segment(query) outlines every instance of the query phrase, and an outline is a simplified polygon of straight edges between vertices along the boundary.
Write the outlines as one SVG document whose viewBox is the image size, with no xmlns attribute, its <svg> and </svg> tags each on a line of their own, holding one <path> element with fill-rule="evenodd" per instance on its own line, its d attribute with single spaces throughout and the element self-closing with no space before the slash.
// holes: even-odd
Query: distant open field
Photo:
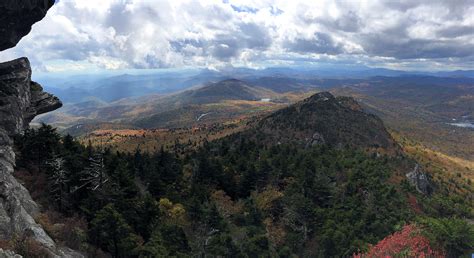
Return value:
<svg viewBox="0 0 474 258">
<path fill-rule="evenodd" d="M 166 150 L 173 150 L 179 153 L 194 149 L 203 144 L 205 140 L 210 141 L 226 136 L 244 129 L 248 121 L 239 119 L 220 124 L 204 125 L 190 128 L 174 129 L 102 129 L 96 130 L 89 134 L 78 139 L 85 145 L 91 144 L 96 147 L 106 147 L 117 151 L 128 152 L 133 152 L 138 149 L 143 152 L 153 152 L 158 151 L 162 148 Z"/>
</svg>

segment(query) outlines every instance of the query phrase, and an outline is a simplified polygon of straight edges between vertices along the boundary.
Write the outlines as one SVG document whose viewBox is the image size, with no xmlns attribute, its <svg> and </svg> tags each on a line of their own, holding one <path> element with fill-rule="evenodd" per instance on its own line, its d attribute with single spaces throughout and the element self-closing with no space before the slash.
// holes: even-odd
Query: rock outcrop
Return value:
<svg viewBox="0 0 474 258">
<path fill-rule="evenodd" d="M 0 258 L 20 258 L 23 257 L 9 250 L 4 250 L 0 248 Z"/>
<path fill-rule="evenodd" d="M 1 0 L 0 5 L 0 51 L 16 46 L 20 39 L 29 33 L 33 24 L 43 19 L 50 7 L 52 7 L 55 1 L 53 0 Z"/>
<path fill-rule="evenodd" d="M 29 62 L 27 58 L 20 58 L 18 59 L 0 64 L 0 130 L 3 129 L 8 136 L 12 136 L 21 132 L 26 129 L 33 118 L 37 115 L 54 110 L 62 106 L 62 104 L 59 99 L 50 94 L 46 93 L 38 83 L 31 81 L 31 70 Z"/>
<path fill-rule="evenodd" d="M 11 241 L 16 237 L 21 238 L 27 237 L 39 243 L 53 257 L 82 257 L 82 255 L 67 248 L 58 247 L 55 243 L 39 224 L 35 222 L 34 217 L 39 213 L 39 207 L 32 199 L 27 189 L 20 184 L 12 174 L 14 170 L 15 160 L 12 137 L 26 129 L 33 118 L 37 115 L 54 110 L 62 106 L 61 100 L 44 91 L 38 83 L 31 81 L 31 67 L 27 58 L 20 58 L 15 60 L 0 64 L 0 240 Z M 1 0 L 0 5 L 0 51 L 15 46 L 23 36 L 29 33 L 33 24 L 43 18 L 50 7 L 54 4 L 54 0 Z M 0 249 L 0 257 L 22 257 L 11 251 Z"/>
<path fill-rule="evenodd" d="M 433 193 L 433 184 L 432 184 L 430 176 L 424 172 L 421 168 L 419 164 L 416 164 L 414 169 L 410 172 L 406 174 L 406 176 L 408 180 L 417 190 L 419 192 L 425 195 L 429 195 Z"/>
<path fill-rule="evenodd" d="M 61 102 L 55 97 L 50 94 L 43 92 L 41 87 L 36 83 L 31 81 L 31 70 L 29 62 L 26 58 L 21 58 L 12 61 L 0 64 L 0 183 L 0 239 L 8 239 L 14 236 L 22 236 L 26 234 L 47 248 L 53 250 L 56 248 L 54 241 L 47 235 L 40 225 L 35 222 L 33 218 L 38 212 L 38 206 L 31 198 L 29 193 L 12 175 L 14 167 L 15 157 L 12 146 L 13 142 L 11 137 L 16 134 L 20 133 L 27 128 L 29 123 L 36 115 L 61 107 Z"/>
</svg>

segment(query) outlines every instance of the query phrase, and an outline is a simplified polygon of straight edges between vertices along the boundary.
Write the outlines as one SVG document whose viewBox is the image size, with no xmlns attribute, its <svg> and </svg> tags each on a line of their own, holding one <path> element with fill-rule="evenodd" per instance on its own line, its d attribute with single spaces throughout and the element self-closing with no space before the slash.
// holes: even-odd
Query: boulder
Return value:
<svg viewBox="0 0 474 258">
<path fill-rule="evenodd" d="M 23 257 L 19 255 L 14 253 L 14 252 L 8 250 L 4 250 L 0 248 L 0 258 L 21 258 Z"/>
</svg>

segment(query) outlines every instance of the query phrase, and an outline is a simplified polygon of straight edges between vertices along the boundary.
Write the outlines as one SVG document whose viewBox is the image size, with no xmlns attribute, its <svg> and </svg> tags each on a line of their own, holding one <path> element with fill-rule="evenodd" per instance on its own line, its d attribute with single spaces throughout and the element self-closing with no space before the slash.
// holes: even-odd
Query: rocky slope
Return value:
<svg viewBox="0 0 474 258">
<path fill-rule="evenodd" d="M 28 237 L 40 244 L 54 257 L 72 257 L 80 255 L 68 249 L 58 247 L 39 224 L 35 222 L 34 217 L 39 213 L 39 207 L 32 199 L 29 193 L 13 176 L 15 161 L 15 154 L 12 147 L 13 143 L 12 137 L 27 128 L 31 120 L 37 115 L 54 110 L 62 106 L 61 101 L 52 95 L 44 92 L 41 86 L 35 82 L 31 81 L 31 67 L 27 58 L 21 58 L 8 62 L 0 63 L 0 240 L 10 241 L 16 238 Z M 4 0 L 0 4 L 0 51 L 16 45 L 20 39 L 30 31 L 33 24 L 43 18 L 50 7 L 54 4 L 54 0 Z M 8 251 L 2 251 L 0 255 L 4 257 L 19 257 Z"/>
</svg>

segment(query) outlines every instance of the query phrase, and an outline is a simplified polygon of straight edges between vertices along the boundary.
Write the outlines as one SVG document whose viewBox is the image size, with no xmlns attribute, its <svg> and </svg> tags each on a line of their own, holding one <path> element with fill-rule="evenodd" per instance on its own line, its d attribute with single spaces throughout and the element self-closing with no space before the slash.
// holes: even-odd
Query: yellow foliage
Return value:
<svg viewBox="0 0 474 258">
<path fill-rule="evenodd" d="M 283 193 L 278 191 L 273 187 L 271 187 L 259 193 L 255 192 L 251 193 L 255 201 L 258 208 L 263 211 L 266 211 L 270 209 L 272 205 L 273 201 L 277 200 L 283 196 Z"/>
<path fill-rule="evenodd" d="M 183 205 L 178 203 L 177 204 L 173 204 L 168 198 L 161 198 L 159 201 L 159 207 L 161 211 L 165 215 L 167 220 L 172 223 L 177 224 L 182 224 L 186 221 L 185 220 L 186 211 Z"/>
<path fill-rule="evenodd" d="M 181 204 L 176 204 L 170 209 L 169 213 L 171 217 L 171 218 L 175 219 L 179 219 L 184 217 L 186 211 L 185 210 L 184 206 Z"/>
<path fill-rule="evenodd" d="M 159 204 L 160 210 L 164 211 L 168 210 L 172 208 L 173 204 L 168 198 L 162 198 L 159 200 Z"/>
<path fill-rule="evenodd" d="M 243 208 L 243 204 L 241 202 L 235 203 L 231 200 L 231 199 L 224 191 L 220 190 L 216 191 L 211 194 L 211 198 L 216 205 L 219 214 L 225 218 L 227 218 L 230 216 L 241 212 Z"/>
</svg>

